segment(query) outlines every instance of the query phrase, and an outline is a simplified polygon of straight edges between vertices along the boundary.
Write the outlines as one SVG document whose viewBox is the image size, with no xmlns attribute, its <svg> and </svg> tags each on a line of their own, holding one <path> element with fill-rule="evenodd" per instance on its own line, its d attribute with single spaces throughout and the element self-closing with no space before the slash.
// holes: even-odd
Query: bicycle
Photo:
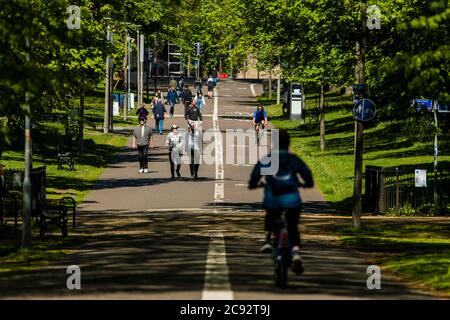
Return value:
<svg viewBox="0 0 450 320">
<path fill-rule="evenodd" d="M 262 139 L 263 138 L 265 125 L 262 123 L 257 123 L 255 124 L 256 138 L 256 142 L 259 147 L 260 143 L 260 142 Z"/>
<path fill-rule="evenodd" d="M 288 280 L 288 270 L 292 265 L 292 246 L 290 241 L 289 236 L 286 219 L 286 214 L 288 209 L 279 209 L 276 220 L 274 233 L 274 237 L 272 237 L 272 257 L 274 264 L 274 274 L 275 286 L 282 288 L 286 288 Z M 302 274 L 304 270 L 301 265 L 300 268 L 295 271 L 298 274 Z M 264 187 L 266 184 L 260 182 L 259 187 Z"/>
</svg>

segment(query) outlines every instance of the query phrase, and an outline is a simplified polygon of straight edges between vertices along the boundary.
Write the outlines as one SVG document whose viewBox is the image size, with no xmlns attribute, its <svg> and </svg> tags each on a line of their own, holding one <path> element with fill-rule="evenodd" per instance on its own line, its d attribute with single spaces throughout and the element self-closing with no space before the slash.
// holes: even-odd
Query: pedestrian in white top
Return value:
<svg viewBox="0 0 450 320">
<path fill-rule="evenodd" d="M 206 105 L 206 103 L 203 95 L 201 91 L 198 91 L 196 96 L 194 100 L 196 107 L 201 111 Z"/>
<path fill-rule="evenodd" d="M 198 173 L 200 164 L 202 136 L 200 130 L 197 128 L 198 122 L 192 121 L 189 124 L 189 133 L 188 148 L 190 152 L 190 171 L 192 179 L 198 179 Z"/>
<path fill-rule="evenodd" d="M 181 164 L 181 158 L 183 150 L 184 142 L 183 135 L 178 132 L 178 126 L 173 124 L 171 131 L 168 135 L 166 139 L 166 146 L 169 150 L 169 157 L 171 173 L 171 178 L 174 179 L 175 177 L 175 164 L 176 166 L 176 172 L 179 179 L 181 176 L 180 172 Z"/>
</svg>

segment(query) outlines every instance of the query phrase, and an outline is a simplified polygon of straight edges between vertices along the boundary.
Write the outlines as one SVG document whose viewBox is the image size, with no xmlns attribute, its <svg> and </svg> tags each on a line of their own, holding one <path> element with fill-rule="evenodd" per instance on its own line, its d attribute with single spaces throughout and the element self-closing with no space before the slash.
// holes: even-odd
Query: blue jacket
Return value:
<svg viewBox="0 0 450 320">
<path fill-rule="evenodd" d="M 164 119 L 166 110 L 164 104 L 160 103 L 156 103 L 158 104 L 155 104 L 152 110 L 155 119 Z"/>
<path fill-rule="evenodd" d="M 304 187 L 309 188 L 313 187 L 314 184 L 311 172 L 304 162 L 294 154 L 289 153 L 287 150 L 279 150 L 279 152 L 272 153 L 272 157 L 278 157 L 278 169 L 282 166 L 290 169 L 291 173 L 295 175 L 295 178 L 299 184 L 297 175 L 300 175 L 304 182 Z M 302 206 L 302 201 L 297 187 L 295 191 L 279 195 L 274 195 L 271 190 L 270 183 L 266 180 L 264 195 L 264 207 L 268 209 L 299 208 Z M 270 168 L 273 160 L 266 157 L 257 163 L 252 172 L 249 184 L 249 188 L 256 188 L 262 177 L 261 168 Z"/>
<path fill-rule="evenodd" d="M 169 104 L 176 104 L 177 102 L 178 96 L 176 91 L 174 90 L 170 90 L 167 95 L 167 100 Z"/>
</svg>

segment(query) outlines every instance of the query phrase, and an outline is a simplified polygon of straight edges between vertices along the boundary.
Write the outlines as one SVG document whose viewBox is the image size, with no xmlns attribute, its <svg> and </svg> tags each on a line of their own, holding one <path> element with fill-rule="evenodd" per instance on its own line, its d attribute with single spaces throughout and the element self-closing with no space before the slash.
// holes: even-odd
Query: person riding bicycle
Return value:
<svg viewBox="0 0 450 320">
<path fill-rule="evenodd" d="M 278 157 L 279 163 L 277 173 L 265 176 L 264 205 L 266 210 L 265 223 L 265 227 L 266 237 L 264 245 L 261 247 L 260 252 L 272 252 L 271 236 L 275 229 L 277 219 L 282 211 L 286 211 L 285 217 L 290 242 L 292 250 L 292 264 L 294 272 L 300 274 L 303 270 L 300 254 L 300 236 L 298 230 L 298 226 L 302 202 L 298 188 L 300 185 L 299 176 L 302 181 L 301 187 L 312 188 L 314 184 L 311 171 L 307 166 L 299 157 L 294 154 L 289 152 L 290 138 L 288 132 L 284 130 L 279 130 L 279 150 L 272 152 L 271 159 Z M 249 183 L 249 188 L 252 189 L 258 188 L 262 175 L 262 168 L 270 168 L 272 160 L 265 158 L 258 162 L 252 171 Z"/>
<path fill-rule="evenodd" d="M 259 131 L 259 129 L 264 128 L 264 127 L 267 123 L 267 114 L 262 104 L 258 104 L 257 110 L 253 113 L 253 124 L 255 128 L 256 131 Z"/>
</svg>

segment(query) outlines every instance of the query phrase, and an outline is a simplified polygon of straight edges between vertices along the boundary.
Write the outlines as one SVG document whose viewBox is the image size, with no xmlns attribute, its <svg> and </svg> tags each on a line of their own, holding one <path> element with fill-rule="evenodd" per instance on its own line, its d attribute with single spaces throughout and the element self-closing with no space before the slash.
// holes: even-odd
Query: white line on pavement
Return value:
<svg viewBox="0 0 450 320">
<path fill-rule="evenodd" d="M 255 84 L 252 84 L 250 85 L 253 97 L 256 97 L 256 93 L 254 88 Z"/>
<path fill-rule="evenodd" d="M 215 152 L 216 174 L 215 191 L 214 202 L 222 202 L 224 198 L 224 186 L 223 182 L 224 176 L 223 155 L 222 142 L 222 136 L 220 132 L 219 126 L 218 109 L 218 98 L 217 89 L 214 89 L 214 102 L 213 123 L 213 127 L 215 139 Z"/>
<path fill-rule="evenodd" d="M 223 233 L 218 233 L 210 239 L 206 264 L 204 287 L 202 293 L 202 300 L 232 300 L 234 299 L 230 284 L 229 273 L 227 265 L 225 246 Z"/>
</svg>

